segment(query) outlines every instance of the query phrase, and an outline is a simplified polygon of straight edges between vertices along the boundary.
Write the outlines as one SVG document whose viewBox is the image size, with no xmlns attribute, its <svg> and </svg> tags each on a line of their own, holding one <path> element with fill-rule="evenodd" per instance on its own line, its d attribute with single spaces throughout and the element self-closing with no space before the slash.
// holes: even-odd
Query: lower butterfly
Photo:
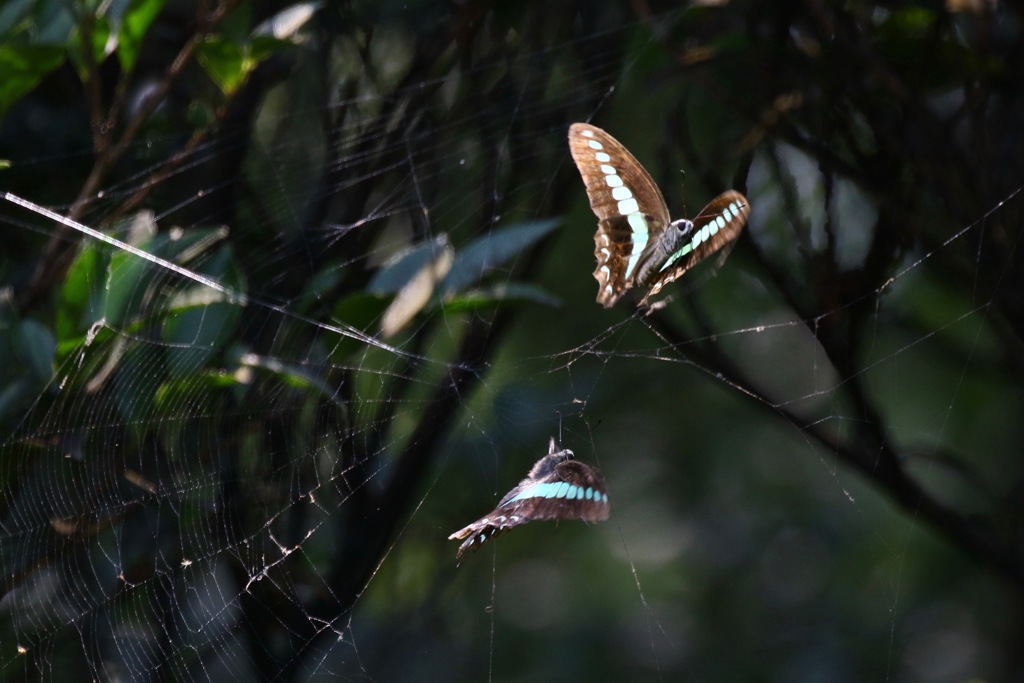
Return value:
<svg viewBox="0 0 1024 683">
<path fill-rule="evenodd" d="M 667 284 L 677 279 L 698 262 L 733 242 L 739 235 L 749 216 L 749 203 L 741 193 L 731 189 L 712 200 L 693 220 L 683 219 L 672 221 L 663 195 L 648 173 L 629 151 L 604 130 L 585 123 L 574 123 L 569 130 L 570 151 L 584 181 L 592 209 L 599 220 L 595 241 L 596 268 L 593 274 L 599 285 L 597 301 L 607 308 L 612 307 L 626 292 L 635 287 L 648 288 L 639 305 L 644 305 Z"/>
<path fill-rule="evenodd" d="M 609 504 L 604 479 L 596 468 L 575 459 L 572 450 L 559 448 L 553 437 L 549 444 L 549 453 L 535 463 L 526 478 L 504 496 L 493 511 L 449 536 L 449 540 L 464 540 L 457 552 L 458 560 L 466 550 L 476 550 L 488 539 L 511 528 L 537 520 L 579 519 L 588 522 L 605 521 L 609 515 Z"/>
</svg>

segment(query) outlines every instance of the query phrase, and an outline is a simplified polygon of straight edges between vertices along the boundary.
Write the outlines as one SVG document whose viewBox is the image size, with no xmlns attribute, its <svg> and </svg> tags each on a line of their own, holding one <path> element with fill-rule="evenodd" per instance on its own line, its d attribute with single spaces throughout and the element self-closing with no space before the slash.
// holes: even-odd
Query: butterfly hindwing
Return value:
<svg viewBox="0 0 1024 683">
<path fill-rule="evenodd" d="M 457 559 L 467 550 L 477 550 L 488 538 L 533 520 L 578 519 L 588 522 L 604 521 L 609 515 L 608 498 L 603 478 L 597 469 L 573 458 L 572 450 L 558 448 L 553 438 L 550 443 L 549 453 L 535 464 L 526 478 L 504 496 L 494 510 L 478 520 L 449 536 L 450 540 L 464 540 L 457 552 Z"/>
<path fill-rule="evenodd" d="M 615 227 L 614 222 L 625 222 L 620 218 L 599 221 L 600 227 L 594 236 L 595 246 L 594 254 L 597 264 L 593 273 L 599 284 L 598 302 L 608 306 L 607 301 L 614 301 L 626 291 L 625 267 L 632 249 L 631 235 L 620 227 Z"/>
</svg>

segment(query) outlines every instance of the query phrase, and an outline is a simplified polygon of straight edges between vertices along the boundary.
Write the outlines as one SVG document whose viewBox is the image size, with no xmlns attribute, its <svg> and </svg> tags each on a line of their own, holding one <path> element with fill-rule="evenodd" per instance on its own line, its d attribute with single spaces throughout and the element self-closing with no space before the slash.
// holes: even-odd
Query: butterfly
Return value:
<svg viewBox="0 0 1024 683">
<path fill-rule="evenodd" d="M 574 459 L 573 451 L 558 447 L 555 439 L 551 437 L 548 453 L 533 465 L 528 475 L 503 497 L 493 511 L 449 536 L 449 540 L 464 540 L 456 553 L 459 560 L 466 550 L 477 550 L 487 539 L 514 527 L 536 520 L 580 519 L 586 522 L 605 521 L 609 515 L 609 503 L 604 480 L 600 472 L 592 466 Z"/>
<path fill-rule="evenodd" d="M 592 209 L 599 221 L 595 239 L 596 268 L 593 274 L 599 285 L 597 301 L 609 309 L 632 287 L 648 287 L 639 305 L 643 305 L 667 284 L 677 279 L 698 262 L 735 240 L 749 217 L 749 204 L 742 194 L 734 190 L 724 192 L 709 203 L 692 221 L 687 219 L 671 220 L 663 195 L 648 173 L 626 148 L 605 131 L 586 123 L 574 123 L 569 128 L 569 147 L 576 165 L 584 181 Z"/>
</svg>

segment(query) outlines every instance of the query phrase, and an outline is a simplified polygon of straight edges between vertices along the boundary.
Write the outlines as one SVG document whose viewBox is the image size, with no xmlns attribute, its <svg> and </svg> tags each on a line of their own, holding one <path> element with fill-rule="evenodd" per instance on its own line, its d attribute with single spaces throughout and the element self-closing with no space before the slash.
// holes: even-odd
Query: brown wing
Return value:
<svg viewBox="0 0 1024 683">
<path fill-rule="evenodd" d="M 598 263 L 593 274 L 599 284 L 598 301 L 608 309 L 633 285 L 635 271 L 627 273 L 629 261 L 635 250 L 642 252 L 668 225 L 670 217 L 663 195 L 648 173 L 629 151 L 610 135 L 596 126 L 576 122 L 569 129 L 569 146 L 575 163 L 584 181 L 592 209 L 599 221 L 595 237 L 595 256 Z M 638 235 L 637 227 L 645 227 Z"/>
<path fill-rule="evenodd" d="M 636 276 L 639 271 L 634 260 L 632 271 L 629 268 L 634 250 L 638 250 L 642 254 L 654 241 L 654 235 L 660 234 L 665 228 L 665 224 L 655 217 L 636 213 L 632 217 L 620 216 L 600 221 L 594 237 L 595 245 L 595 256 L 597 264 L 593 274 L 599 285 L 599 289 L 596 300 L 606 308 L 612 308 L 624 294 L 636 284 Z M 644 241 L 636 240 L 636 232 L 629 220 L 646 226 L 648 238 Z"/>
<path fill-rule="evenodd" d="M 456 559 L 460 559 L 466 550 L 470 550 L 475 552 L 485 541 L 513 528 L 531 521 L 527 516 L 517 514 L 516 506 L 511 506 L 507 508 L 497 508 L 487 515 L 449 536 L 449 540 L 460 540 L 465 539 L 458 549 Z"/>
<path fill-rule="evenodd" d="M 645 304 L 649 298 L 655 295 L 667 284 L 677 279 L 704 258 L 733 243 L 738 237 L 747 222 L 750 211 L 749 202 L 742 194 L 734 190 L 730 190 L 723 193 L 710 202 L 693 220 L 693 230 L 689 233 L 690 241 L 683 245 L 682 249 L 675 258 L 670 259 L 663 273 L 653 284 L 641 303 Z"/>
<path fill-rule="evenodd" d="M 587 522 L 596 522 L 606 520 L 609 514 L 608 496 L 603 478 L 597 469 L 576 460 L 565 460 L 557 465 L 553 472 L 539 480 L 522 482 L 492 511 L 480 519 L 449 536 L 450 540 L 464 540 L 457 552 L 458 560 L 466 550 L 475 551 L 488 539 L 530 521 L 558 519 L 580 519 Z"/>
<path fill-rule="evenodd" d="M 597 522 L 607 520 L 610 510 L 605 481 L 599 470 L 592 466 L 578 460 L 567 460 L 560 463 L 552 477 L 552 482 L 568 483 L 570 488 L 565 495 L 558 495 L 542 499 L 532 513 L 531 519 L 578 519 L 588 522 Z M 592 496 L 588 497 L 587 491 L 592 491 Z M 576 495 L 571 495 L 575 489 Z"/>
<path fill-rule="evenodd" d="M 622 216 L 617 202 L 609 191 L 611 186 L 606 181 L 608 174 L 600 166 L 605 165 L 612 167 L 648 213 L 667 226 L 669 219 L 669 214 L 664 198 L 659 189 L 645 169 L 628 150 L 610 135 L 601 129 L 585 123 L 575 123 L 570 126 L 569 133 L 570 150 L 576 165 L 585 183 L 592 210 L 601 221 Z M 599 156 L 603 152 L 607 157 Z"/>
</svg>

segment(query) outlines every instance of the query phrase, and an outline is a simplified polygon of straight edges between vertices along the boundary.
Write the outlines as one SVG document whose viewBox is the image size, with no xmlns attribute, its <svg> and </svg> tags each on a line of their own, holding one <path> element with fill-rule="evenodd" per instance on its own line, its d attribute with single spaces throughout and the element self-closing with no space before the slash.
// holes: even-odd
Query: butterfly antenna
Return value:
<svg viewBox="0 0 1024 683">
<path fill-rule="evenodd" d="M 558 416 L 559 420 L 558 437 L 558 442 L 560 446 L 562 442 L 562 415 L 561 411 L 555 411 Z"/>
<path fill-rule="evenodd" d="M 684 168 L 680 170 L 682 177 L 681 185 L 682 191 L 683 216 L 686 217 L 689 215 L 686 205 L 685 182 L 686 184 L 686 172 Z"/>
</svg>

